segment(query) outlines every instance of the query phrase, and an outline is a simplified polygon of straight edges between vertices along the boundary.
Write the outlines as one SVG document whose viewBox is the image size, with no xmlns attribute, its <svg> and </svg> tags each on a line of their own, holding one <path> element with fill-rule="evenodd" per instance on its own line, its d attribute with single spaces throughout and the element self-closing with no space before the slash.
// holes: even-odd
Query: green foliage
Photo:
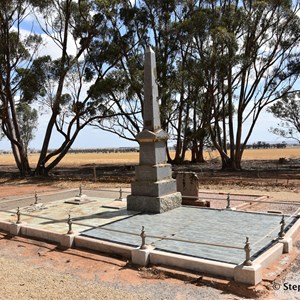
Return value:
<svg viewBox="0 0 300 300">
<path fill-rule="evenodd" d="M 38 8 L 41 10 L 45 9 L 50 6 L 53 2 L 53 0 L 30 0 L 28 1 L 33 7 Z"/>
<path fill-rule="evenodd" d="M 51 75 L 49 71 L 51 60 L 50 56 L 45 56 L 35 59 L 29 69 L 17 69 L 17 74 L 15 81 L 19 83 L 19 87 L 22 95 L 20 100 L 24 102 L 30 103 L 35 100 L 39 97 L 44 97 L 46 94 L 45 83 Z"/>
<path fill-rule="evenodd" d="M 35 133 L 37 129 L 38 121 L 38 113 L 36 109 L 32 108 L 31 107 L 28 103 L 20 102 L 17 106 L 16 108 L 19 125 L 20 134 L 25 147 L 27 153 L 28 146 L 35 136 Z"/>
<path fill-rule="evenodd" d="M 268 108 L 268 111 L 281 121 L 278 128 L 271 128 L 270 131 L 275 134 L 287 138 L 291 138 L 296 140 L 300 142 L 300 93 L 296 93 L 291 95 L 283 97 L 282 99 L 278 101 Z"/>
</svg>

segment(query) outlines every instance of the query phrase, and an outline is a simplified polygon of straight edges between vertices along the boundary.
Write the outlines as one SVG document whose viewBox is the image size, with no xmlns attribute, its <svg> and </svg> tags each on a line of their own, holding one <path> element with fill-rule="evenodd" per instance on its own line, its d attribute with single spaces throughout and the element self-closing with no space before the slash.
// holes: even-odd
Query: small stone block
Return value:
<svg viewBox="0 0 300 300">
<path fill-rule="evenodd" d="M 74 242 L 75 234 L 66 234 L 61 236 L 60 245 L 65 248 L 70 248 L 72 247 Z"/>
<path fill-rule="evenodd" d="M 86 197 L 84 197 L 84 195 L 80 197 L 76 197 L 75 199 L 67 200 L 63 203 L 71 204 L 80 205 L 86 204 L 92 202 L 94 202 L 94 200 L 91 200 Z"/>
<path fill-rule="evenodd" d="M 151 246 L 147 246 L 147 248 L 146 249 L 142 249 L 138 248 L 131 251 L 131 253 L 132 263 L 138 265 L 143 266 L 147 266 L 149 262 L 150 258 L 150 254 L 151 252 L 154 248 Z"/>
<path fill-rule="evenodd" d="M 21 224 L 11 224 L 10 227 L 9 233 L 12 235 L 16 236 L 19 235 L 20 230 L 21 228 Z"/>
<path fill-rule="evenodd" d="M 183 197 L 187 196 L 188 197 L 193 197 L 192 200 L 193 198 L 196 200 L 198 199 L 199 187 L 199 183 L 198 178 L 196 173 L 192 172 L 179 172 L 176 176 L 177 191 L 181 193 Z"/>
<path fill-rule="evenodd" d="M 281 240 L 278 241 L 283 244 L 283 253 L 290 253 L 293 247 L 293 242 L 292 238 L 284 238 Z"/>
<path fill-rule="evenodd" d="M 125 208 L 126 206 L 126 198 L 124 201 L 120 201 L 118 198 L 118 200 L 114 200 L 113 202 L 100 206 L 104 208 L 114 209 L 118 209 Z"/>
<path fill-rule="evenodd" d="M 138 196 L 129 195 L 127 198 L 127 210 L 133 211 L 137 211 L 151 213 L 162 213 L 173 209 L 181 206 L 182 199 L 180 193 L 174 193 L 161 197 Z"/>
<path fill-rule="evenodd" d="M 250 266 L 240 265 L 238 265 L 234 270 L 234 281 L 250 285 L 255 285 L 262 281 L 262 266 L 259 264 L 254 264 Z"/>
</svg>

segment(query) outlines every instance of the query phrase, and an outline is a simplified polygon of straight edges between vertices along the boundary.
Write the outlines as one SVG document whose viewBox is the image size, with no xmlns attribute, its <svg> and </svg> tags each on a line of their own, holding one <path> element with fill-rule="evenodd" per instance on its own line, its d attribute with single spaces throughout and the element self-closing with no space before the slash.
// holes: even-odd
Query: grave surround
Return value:
<svg viewBox="0 0 300 300">
<path fill-rule="evenodd" d="M 115 189 L 114 194 L 107 191 L 87 190 L 86 194 L 92 201 L 84 205 L 73 205 L 64 202 L 68 199 L 73 199 L 76 190 L 44 195 L 40 195 L 40 205 L 33 204 L 35 200 L 34 196 L 17 199 L 19 203 L 28 203 L 28 207 L 21 207 L 21 222 L 16 224 L 16 209 L 8 211 L 3 209 L 0 213 L 0 229 L 13 235 L 21 235 L 49 241 L 57 243 L 66 248 L 72 247 L 92 250 L 119 255 L 141 265 L 153 264 L 179 268 L 228 278 L 240 282 L 253 285 L 259 283 L 262 279 L 263 270 L 281 257 L 282 253 L 289 253 L 300 228 L 300 215 L 293 217 L 286 216 L 286 231 L 283 239 L 277 239 L 280 228 L 281 215 L 236 211 L 224 209 L 217 209 L 182 206 L 161 214 L 140 213 L 127 211 L 126 202 L 114 201 L 119 193 L 119 189 Z M 245 256 L 244 246 L 246 235 L 250 240 L 252 266 L 244 266 Z M 72 228 L 73 234 L 67 234 L 68 227 L 67 220 L 67 214 L 71 214 L 73 222 Z M 198 242 L 238 246 L 238 249 L 216 247 Z M 141 231 L 143 225 L 146 237 L 145 243 L 146 247 L 141 249 Z M 8 205 L 11 200 L 6 198 L 2 205 Z M 118 206 L 112 205 L 117 202 Z M 107 193 L 111 195 L 108 199 Z"/>
</svg>

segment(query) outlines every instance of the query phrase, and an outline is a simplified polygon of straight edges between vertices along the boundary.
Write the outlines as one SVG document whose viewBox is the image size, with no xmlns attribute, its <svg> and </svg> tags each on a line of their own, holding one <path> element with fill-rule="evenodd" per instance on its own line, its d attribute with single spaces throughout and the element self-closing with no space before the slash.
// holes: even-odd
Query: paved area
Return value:
<svg viewBox="0 0 300 300">
<path fill-rule="evenodd" d="M 17 196 L 5 197 L 1 197 L 1 191 L 0 193 L 0 209 L 5 210 L 13 209 L 17 207 L 24 207 L 29 206 L 35 203 L 35 195 L 33 194 L 30 196 L 23 197 Z M 67 199 L 72 198 L 79 194 L 79 188 L 77 189 L 71 189 L 65 190 L 58 192 L 53 192 L 38 194 L 38 202 L 44 204 L 59 200 L 63 200 Z M 91 197 L 114 199 L 116 199 L 120 197 L 119 189 L 111 188 L 107 189 L 103 188 L 104 189 L 87 190 L 83 189 L 82 192 L 88 196 Z M 130 192 L 130 188 L 122 188 L 122 194 L 125 199 Z"/>
<path fill-rule="evenodd" d="M 34 196 L 17 199 L 8 199 L 1 201 L 0 220 L 11 222 L 16 222 L 17 218 L 16 214 L 17 210 L 16 205 L 20 207 L 21 216 L 20 217 L 22 223 L 27 224 L 32 227 L 44 229 L 59 233 L 65 233 L 69 230 L 67 222 L 70 214 L 73 221 L 72 231 L 79 233 L 89 228 L 97 227 L 132 215 L 135 213 L 119 209 L 126 207 L 126 202 L 122 201 L 114 201 L 120 197 L 120 193 L 117 189 L 107 190 L 93 190 L 83 191 L 90 201 L 81 205 L 70 204 L 66 202 L 77 198 L 79 191 L 75 189 L 57 193 L 51 193 L 38 196 L 38 203 L 34 204 L 36 200 Z M 126 196 L 126 190 L 122 194 Z M 21 206 L 20 204 L 26 205 Z"/>
<path fill-rule="evenodd" d="M 219 210 L 203 208 L 187 207 L 182 207 L 162 214 L 152 215 L 144 214 L 136 215 L 126 219 L 93 229 L 85 231 L 83 234 L 87 236 L 139 247 L 141 243 L 141 239 L 139 235 L 143 225 L 146 233 L 146 243 L 155 245 L 156 249 L 209 259 L 236 264 L 242 263 L 245 259 L 245 252 L 243 248 L 247 237 L 249 237 L 253 257 L 256 256 L 267 247 L 271 245 L 273 240 L 277 238 L 280 227 L 281 216 L 225 210 Z M 287 223 L 290 224 L 295 218 L 290 218 Z M 205 245 L 201 243 L 208 243 L 213 245 Z M 235 247 L 240 249 L 230 248 Z"/>
<path fill-rule="evenodd" d="M 16 222 L 16 204 L 21 207 L 21 221 L 33 227 L 49 230 L 59 233 L 66 233 L 68 229 L 67 219 L 70 213 L 73 223 L 73 231 L 92 238 L 101 239 L 137 247 L 142 243 L 140 235 L 142 226 L 144 226 L 146 235 L 146 243 L 155 245 L 156 249 L 192 256 L 237 264 L 241 263 L 245 260 L 244 244 L 248 236 L 252 250 L 250 254 L 254 257 L 266 248 L 272 244 L 273 240 L 277 238 L 280 227 L 281 216 L 268 214 L 243 212 L 223 209 L 200 208 L 194 207 L 181 207 L 165 213 L 154 215 L 142 214 L 126 210 L 126 201 L 115 201 L 121 196 L 118 189 L 91 190 L 82 192 L 88 196 L 89 202 L 81 205 L 69 204 L 64 202 L 76 198 L 79 190 L 69 190 L 59 193 L 54 193 L 38 196 L 38 204 L 34 204 L 35 196 L 17 199 L 2 199 L 1 204 L 0 221 Z M 286 218 L 286 227 L 293 222 L 294 218 Z M 123 194 L 124 199 L 129 191 L 124 189 Z M 5 206 L 14 207 L 6 210 Z"/>
</svg>

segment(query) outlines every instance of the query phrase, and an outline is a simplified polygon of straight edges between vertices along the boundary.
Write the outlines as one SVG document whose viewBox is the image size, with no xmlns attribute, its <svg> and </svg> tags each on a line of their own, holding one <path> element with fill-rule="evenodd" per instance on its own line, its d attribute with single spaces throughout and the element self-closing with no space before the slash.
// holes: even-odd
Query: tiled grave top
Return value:
<svg viewBox="0 0 300 300">
<path fill-rule="evenodd" d="M 138 247 L 141 243 L 140 233 L 143 225 L 146 233 L 146 244 L 151 244 L 155 245 L 156 249 L 165 251 L 236 264 L 242 263 L 245 259 L 245 253 L 243 249 L 247 237 L 249 237 L 250 245 L 252 249 L 251 254 L 252 256 L 256 255 L 271 244 L 277 238 L 280 227 L 281 216 L 264 214 L 202 208 L 186 207 L 182 207 L 160 214 L 141 214 L 100 227 L 85 231 L 83 235 L 90 237 L 106 240 Z M 225 245 L 243 248 L 241 249 L 235 249 L 202 245 L 194 242 L 200 242 Z M 181 242 L 172 240 L 167 240 L 157 237 L 166 237 L 191 241 L 194 243 Z M 295 219 L 286 219 L 286 227 Z M 137 235 L 132 235 L 124 232 L 133 233 Z"/>
</svg>

